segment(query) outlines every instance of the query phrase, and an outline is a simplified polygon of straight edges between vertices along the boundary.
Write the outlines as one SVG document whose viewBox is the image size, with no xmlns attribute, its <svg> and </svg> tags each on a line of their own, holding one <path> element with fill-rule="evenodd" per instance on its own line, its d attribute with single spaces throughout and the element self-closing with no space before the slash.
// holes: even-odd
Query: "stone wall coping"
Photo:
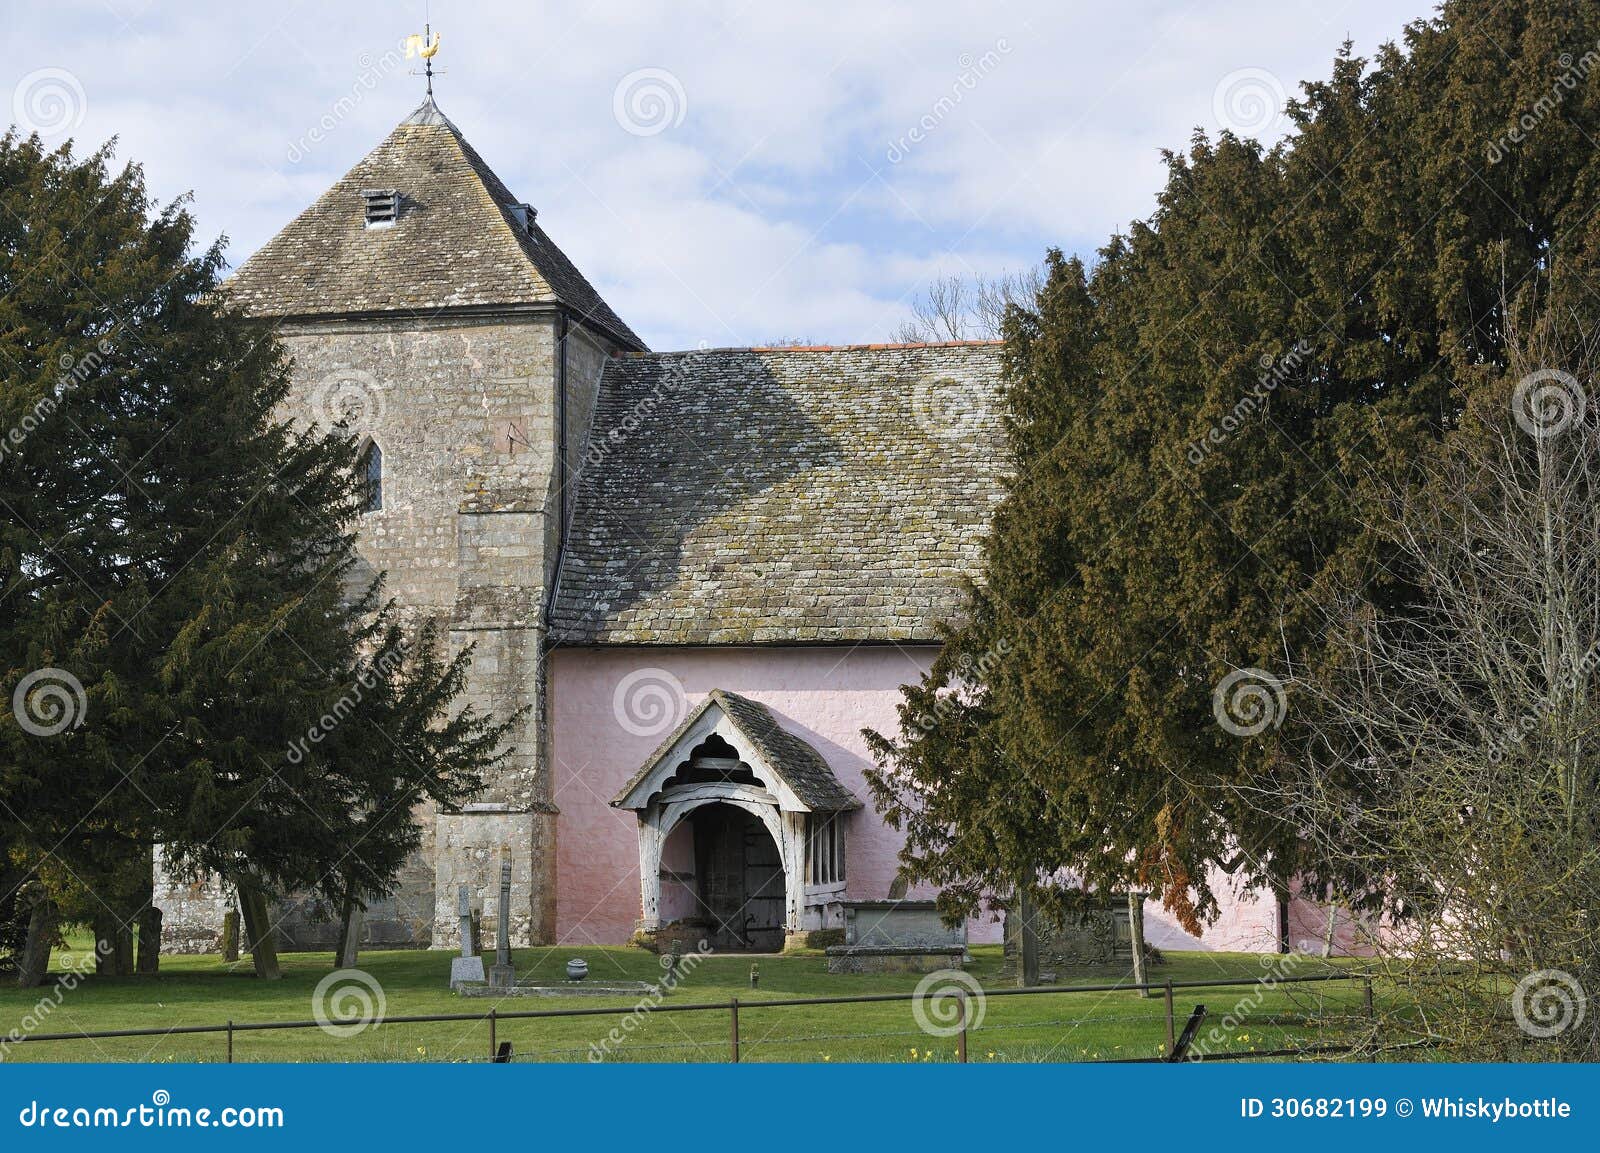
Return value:
<svg viewBox="0 0 1600 1153">
<path fill-rule="evenodd" d="M 862 910 L 880 910 L 937 911 L 936 901 L 921 899 L 882 899 L 884 900 L 845 901 L 843 904 L 847 912 Z"/>
</svg>

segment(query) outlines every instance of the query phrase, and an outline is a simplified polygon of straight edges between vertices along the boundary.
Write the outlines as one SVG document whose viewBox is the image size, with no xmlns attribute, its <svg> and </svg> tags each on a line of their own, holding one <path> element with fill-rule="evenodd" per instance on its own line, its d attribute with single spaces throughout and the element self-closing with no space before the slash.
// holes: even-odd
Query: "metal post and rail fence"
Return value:
<svg viewBox="0 0 1600 1153">
<path fill-rule="evenodd" d="M 982 990 L 982 998 L 1086 995 L 1136 992 L 1163 995 L 1165 1044 L 1162 1055 L 1151 1057 L 1101 1058 L 1077 1063 L 1154 1063 L 1329 1056 L 1353 1051 L 1351 1046 L 1334 1044 L 1305 1047 L 1192 1054 L 1191 1047 L 1208 1010 L 1197 1003 L 1180 1026 L 1175 997 L 1179 991 L 1236 989 L 1336 982 L 1362 985 L 1363 1016 L 1374 1017 L 1372 977 L 1367 973 L 1352 972 L 1248 979 L 1000 988 Z M 28 1034 L 9 1039 L 8 1044 L 225 1034 L 227 1062 L 233 1063 L 236 1034 L 321 1028 L 356 1023 L 333 1019 L 262 1022 L 226 1022 L 222 1024 Z M 487 1025 L 487 1061 L 501 1063 L 512 1060 L 511 1043 L 498 1040 L 498 1027 L 502 1022 L 588 1017 L 624 1017 L 641 1011 L 637 1003 L 623 1006 L 520 1010 L 491 1009 L 486 1013 L 467 1013 L 385 1016 L 369 1023 L 374 1027 L 388 1025 L 477 1022 Z M 728 1061 L 738 1063 L 741 1058 L 740 1010 L 778 1010 L 825 1006 L 915 1002 L 920 996 L 914 992 L 786 999 L 730 1000 L 674 1004 L 664 1000 L 648 1008 L 650 1013 L 727 1013 L 729 1024 Z M 965 990 L 955 991 L 957 1063 L 967 1063 L 970 1014 Z"/>
</svg>

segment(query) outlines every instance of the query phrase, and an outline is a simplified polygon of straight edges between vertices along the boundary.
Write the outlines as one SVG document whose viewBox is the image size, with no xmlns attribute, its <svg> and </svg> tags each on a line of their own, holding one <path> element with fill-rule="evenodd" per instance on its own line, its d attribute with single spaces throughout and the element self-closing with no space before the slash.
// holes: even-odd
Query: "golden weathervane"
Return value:
<svg viewBox="0 0 1600 1153">
<path fill-rule="evenodd" d="M 405 52 L 408 59 L 419 57 L 424 59 L 427 95 L 432 98 L 432 82 L 433 72 L 432 59 L 439 50 L 441 38 L 439 34 L 431 34 L 431 25 L 425 24 L 425 32 L 421 34 L 412 34 L 407 37 L 405 43 Z"/>
</svg>

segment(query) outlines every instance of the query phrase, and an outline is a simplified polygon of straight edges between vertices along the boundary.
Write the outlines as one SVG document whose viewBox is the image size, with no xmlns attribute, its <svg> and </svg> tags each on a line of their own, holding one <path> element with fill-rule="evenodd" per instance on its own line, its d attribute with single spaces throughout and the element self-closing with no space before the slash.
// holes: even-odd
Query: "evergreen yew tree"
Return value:
<svg viewBox="0 0 1600 1153">
<path fill-rule="evenodd" d="M 0 837 L 23 876 L 45 879 L 64 869 L 96 903 L 116 972 L 132 959 L 120 940 L 149 899 L 149 852 L 158 843 L 178 873 L 219 872 L 235 884 L 256 939 L 257 972 L 274 975 L 266 901 L 288 889 L 356 900 L 385 892 L 416 837 L 410 810 L 424 799 L 450 806 L 472 793 L 510 724 L 454 708 L 468 656 L 445 657 L 430 626 L 409 643 L 376 584 L 352 587 L 354 530 L 362 502 L 354 438 L 341 429 L 297 428 L 275 416 L 288 388 L 283 354 L 269 332 L 238 317 L 218 292 L 221 247 L 193 252 L 193 221 L 181 204 L 154 209 L 136 165 L 110 176 L 105 150 L 83 160 L 9 134 L 0 144 L 0 417 L 7 431 L 0 463 L 0 639 L 6 692 L 17 704 L 0 716 Z"/>
<path fill-rule="evenodd" d="M 1009 313 L 1005 376 L 1015 474 L 989 540 L 980 585 L 928 677 L 906 691 L 899 735 L 871 735 L 880 763 L 870 782 L 880 808 L 909 835 L 901 860 L 907 879 L 942 884 L 945 912 L 958 916 L 1023 884 L 1060 904 L 1081 888 L 1152 888 L 1192 931 L 1215 912 L 1218 870 L 1284 891 L 1297 876 L 1317 895 L 1371 897 L 1361 878 L 1316 853 L 1289 822 L 1246 800 L 1283 789 L 1304 734 L 1287 683 L 1325 659 L 1327 590 L 1356 586 L 1378 606 L 1404 605 L 1416 592 L 1389 547 L 1365 527 L 1374 500 L 1364 476 L 1397 473 L 1452 429 L 1474 381 L 1506 362 L 1505 307 L 1518 307 L 1553 260 L 1569 271 L 1555 306 L 1592 322 L 1600 305 L 1600 226 L 1592 209 L 1600 180 L 1600 4 L 1452 0 L 1367 61 L 1341 50 L 1329 75 L 1291 104 L 1292 135 L 1271 148 L 1224 133 L 1167 156 L 1168 175 L 1154 214 L 1104 246 L 1092 271 L 1054 256 L 1035 306 Z"/>
</svg>

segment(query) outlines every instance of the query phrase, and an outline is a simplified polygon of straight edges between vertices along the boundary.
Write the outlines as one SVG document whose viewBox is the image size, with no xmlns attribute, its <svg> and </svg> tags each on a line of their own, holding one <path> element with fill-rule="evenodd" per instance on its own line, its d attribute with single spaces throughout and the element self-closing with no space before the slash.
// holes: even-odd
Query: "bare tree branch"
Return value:
<svg viewBox="0 0 1600 1153">
<path fill-rule="evenodd" d="M 1347 873 L 1371 877 L 1371 888 L 1346 900 L 1380 905 L 1383 919 L 1371 936 L 1386 966 L 1413 991 L 1406 1026 L 1448 1041 L 1463 1057 L 1600 1057 L 1600 1013 L 1584 1012 L 1583 997 L 1600 989 L 1600 453 L 1600 408 L 1586 393 L 1600 360 L 1600 346 L 1589 334 L 1567 335 L 1546 315 L 1517 340 L 1507 378 L 1478 395 L 1424 477 L 1383 484 L 1388 514 L 1369 527 L 1390 542 L 1416 594 L 1402 611 L 1382 612 L 1352 590 L 1329 611 L 1337 664 L 1294 685 L 1312 719 L 1306 755 L 1279 780 L 1245 798 L 1260 809 L 1280 813 Z"/>
</svg>

